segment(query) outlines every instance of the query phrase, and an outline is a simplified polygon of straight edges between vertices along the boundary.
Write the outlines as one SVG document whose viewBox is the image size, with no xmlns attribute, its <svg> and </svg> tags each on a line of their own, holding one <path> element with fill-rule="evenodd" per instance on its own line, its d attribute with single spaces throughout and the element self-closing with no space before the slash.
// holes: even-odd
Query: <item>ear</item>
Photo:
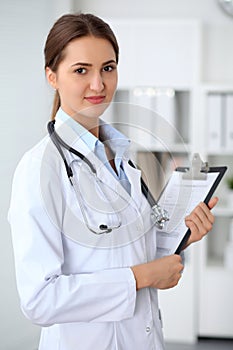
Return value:
<svg viewBox="0 0 233 350">
<path fill-rule="evenodd" d="M 46 75 L 48 83 L 52 86 L 53 89 L 57 89 L 56 82 L 57 84 L 56 73 L 53 71 L 48 67 L 46 67 Z"/>
</svg>

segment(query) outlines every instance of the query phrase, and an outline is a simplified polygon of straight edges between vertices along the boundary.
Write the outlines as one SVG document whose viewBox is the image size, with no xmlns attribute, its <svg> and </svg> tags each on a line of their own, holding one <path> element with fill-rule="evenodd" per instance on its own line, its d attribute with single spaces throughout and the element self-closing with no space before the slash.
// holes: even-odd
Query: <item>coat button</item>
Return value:
<svg viewBox="0 0 233 350">
<path fill-rule="evenodd" d="M 146 332 L 150 332 L 151 328 L 150 327 L 146 327 Z"/>
</svg>

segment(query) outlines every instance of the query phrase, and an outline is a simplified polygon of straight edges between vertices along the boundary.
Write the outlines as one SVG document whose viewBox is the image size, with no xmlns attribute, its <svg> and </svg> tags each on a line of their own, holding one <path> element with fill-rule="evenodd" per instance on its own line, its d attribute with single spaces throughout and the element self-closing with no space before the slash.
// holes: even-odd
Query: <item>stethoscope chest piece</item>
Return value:
<svg viewBox="0 0 233 350">
<path fill-rule="evenodd" d="M 161 206 L 157 204 L 155 204 L 151 209 L 151 218 L 153 222 L 158 229 L 163 229 L 165 225 L 166 222 L 169 221 L 169 216 L 167 210 L 161 208 Z"/>
</svg>

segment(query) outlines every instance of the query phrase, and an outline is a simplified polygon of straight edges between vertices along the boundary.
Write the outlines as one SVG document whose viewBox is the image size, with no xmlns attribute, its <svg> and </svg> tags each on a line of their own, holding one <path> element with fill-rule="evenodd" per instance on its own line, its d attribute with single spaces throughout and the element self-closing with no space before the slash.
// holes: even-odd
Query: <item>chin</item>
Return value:
<svg viewBox="0 0 233 350">
<path fill-rule="evenodd" d="M 81 115 L 85 117 L 94 118 L 99 118 L 105 111 L 108 107 L 110 103 L 109 101 L 109 103 L 105 103 L 97 104 L 84 108 L 78 111 L 77 110 L 77 115 Z"/>
</svg>

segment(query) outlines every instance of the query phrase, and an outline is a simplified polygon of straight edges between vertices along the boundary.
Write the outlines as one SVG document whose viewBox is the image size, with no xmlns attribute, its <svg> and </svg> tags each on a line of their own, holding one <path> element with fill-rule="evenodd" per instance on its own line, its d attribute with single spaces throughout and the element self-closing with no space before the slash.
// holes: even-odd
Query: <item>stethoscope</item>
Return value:
<svg viewBox="0 0 233 350">
<path fill-rule="evenodd" d="M 86 164 L 95 178 L 105 197 L 107 198 L 107 193 L 102 188 L 103 182 L 97 177 L 97 173 L 95 168 L 88 158 L 78 151 L 66 143 L 58 134 L 55 130 L 54 126 L 55 124 L 55 120 L 48 122 L 47 128 L 49 135 L 53 143 L 57 149 L 64 163 L 68 179 L 73 187 L 79 204 L 80 208 L 85 224 L 90 231 L 97 235 L 111 232 L 121 226 L 121 221 L 118 214 L 118 220 L 116 224 L 110 226 L 106 224 L 101 223 L 98 228 L 93 228 L 91 224 L 89 223 L 88 218 L 82 198 L 81 191 L 78 183 L 74 181 L 73 171 L 71 167 L 68 163 L 64 153 L 62 147 L 78 157 Z M 158 229 L 163 229 L 165 224 L 169 219 L 168 212 L 159 205 L 155 200 L 141 176 L 141 186 L 142 192 L 148 201 L 151 207 L 151 217 L 153 222 Z M 128 162 L 130 166 L 136 168 L 133 162 L 130 159 Z"/>
</svg>

